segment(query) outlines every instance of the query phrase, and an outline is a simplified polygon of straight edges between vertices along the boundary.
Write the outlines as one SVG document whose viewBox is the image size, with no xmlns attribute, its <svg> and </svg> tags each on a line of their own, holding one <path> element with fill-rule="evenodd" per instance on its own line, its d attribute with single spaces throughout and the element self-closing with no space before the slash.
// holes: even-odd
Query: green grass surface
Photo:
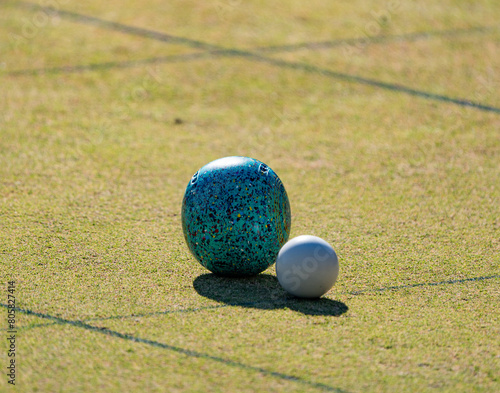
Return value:
<svg viewBox="0 0 500 393">
<path fill-rule="evenodd" d="M 73 12 L 60 14 L 13 1 L 0 3 L 0 241 L 2 304 L 7 304 L 7 281 L 16 280 L 17 320 L 17 386 L 9 386 L 3 372 L 0 391 L 39 392 L 290 392 L 319 391 L 366 392 L 492 392 L 500 390 L 500 328 L 498 306 L 500 299 L 500 94 L 500 6 L 494 1 L 397 2 L 378 5 L 370 1 L 332 2 L 321 0 L 270 4 L 263 1 L 180 1 L 56 2 L 56 9 Z M 342 267 L 337 284 L 319 301 L 294 300 L 279 287 L 273 267 L 252 279 L 232 280 L 213 277 L 193 259 L 184 242 L 180 221 L 181 196 L 193 172 L 210 161 L 228 155 L 250 156 L 265 162 L 278 173 L 288 192 L 292 210 L 292 237 L 307 233 L 322 237 L 335 247 Z M 0 352 L 1 369 L 8 364 L 6 343 Z M 381 23 L 375 34 L 365 33 L 373 21 Z M 463 105 L 463 100 L 485 105 L 487 109 Z M 6 310 L 0 326 L 7 329 Z M 328 45 L 301 45 L 329 41 Z"/>
</svg>

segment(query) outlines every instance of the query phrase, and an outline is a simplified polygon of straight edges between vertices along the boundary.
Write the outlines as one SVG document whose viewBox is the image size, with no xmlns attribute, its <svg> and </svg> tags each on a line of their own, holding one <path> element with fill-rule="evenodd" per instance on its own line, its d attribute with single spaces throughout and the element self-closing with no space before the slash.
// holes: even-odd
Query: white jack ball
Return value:
<svg viewBox="0 0 500 393">
<path fill-rule="evenodd" d="M 294 296 L 306 298 L 316 298 L 321 296 L 330 290 L 336 282 L 339 271 L 339 265 L 337 256 L 333 248 L 324 240 L 315 236 L 303 235 L 294 238 L 287 242 L 280 250 L 276 262 L 276 270 L 278 281 L 285 290 Z"/>
</svg>

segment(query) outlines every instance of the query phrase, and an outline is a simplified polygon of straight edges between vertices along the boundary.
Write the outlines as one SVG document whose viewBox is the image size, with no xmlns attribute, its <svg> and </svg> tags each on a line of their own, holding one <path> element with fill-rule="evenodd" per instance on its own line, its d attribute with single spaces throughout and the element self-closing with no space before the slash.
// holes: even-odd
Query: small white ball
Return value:
<svg viewBox="0 0 500 393">
<path fill-rule="evenodd" d="M 276 270 L 278 281 L 285 290 L 294 296 L 308 298 L 316 298 L 321 296 L 330 290 L 336 282 L 339 271 L 339 265 L 337 256 L 333 248 L 324 240 L 315 236 L 304 235 L 293 238 L 283 246 L 279 252 L 276 263 Z"/>
</svg>

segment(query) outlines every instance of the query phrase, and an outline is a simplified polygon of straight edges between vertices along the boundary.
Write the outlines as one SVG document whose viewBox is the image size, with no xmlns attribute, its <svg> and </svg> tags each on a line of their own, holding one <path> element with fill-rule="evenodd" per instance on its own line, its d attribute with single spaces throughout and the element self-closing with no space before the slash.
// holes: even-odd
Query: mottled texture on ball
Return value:
<svg viewBox="0 0 500 393">
<path fill-rule="evenodd" d="M 290 234 L 291 220 L 290 206 L 285 188 L 276 173 L 265 164 L 255 159 L 244 157 L 226 157 L 214 161 L 204 166 L 193 176 L 186 189 L 182 207 L 182 223 L 185 239 L 191 252 L 200 263 L 213 273 L 232 276 L 246 276 L 260 273 L 273 264 L 282 245 L 286 243 Z"/>
</svg>

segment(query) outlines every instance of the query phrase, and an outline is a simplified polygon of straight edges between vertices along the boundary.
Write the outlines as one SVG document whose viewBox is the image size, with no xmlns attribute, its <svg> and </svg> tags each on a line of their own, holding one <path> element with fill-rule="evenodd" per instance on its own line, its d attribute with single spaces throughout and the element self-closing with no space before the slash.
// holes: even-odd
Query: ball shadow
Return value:
<svg viewBox="0 0 500 393">
<path fill-rule="evenodd" d="M 198 276 L 193 282 L 193 286 L 199 295 L 229 305 L 261 309 L 281 309 L 288 308 L 306 315 L 331 316 L 339 316 L 348 311 L 348 307 L 344 303 L 326 298 L 312 299 L 303 299 L 294 297 L 283 290 L 275 276 L 267 274 L 261 274 L 252 277 L 236 278 L 224 277 L 209 273 Z"/>
</svg>

